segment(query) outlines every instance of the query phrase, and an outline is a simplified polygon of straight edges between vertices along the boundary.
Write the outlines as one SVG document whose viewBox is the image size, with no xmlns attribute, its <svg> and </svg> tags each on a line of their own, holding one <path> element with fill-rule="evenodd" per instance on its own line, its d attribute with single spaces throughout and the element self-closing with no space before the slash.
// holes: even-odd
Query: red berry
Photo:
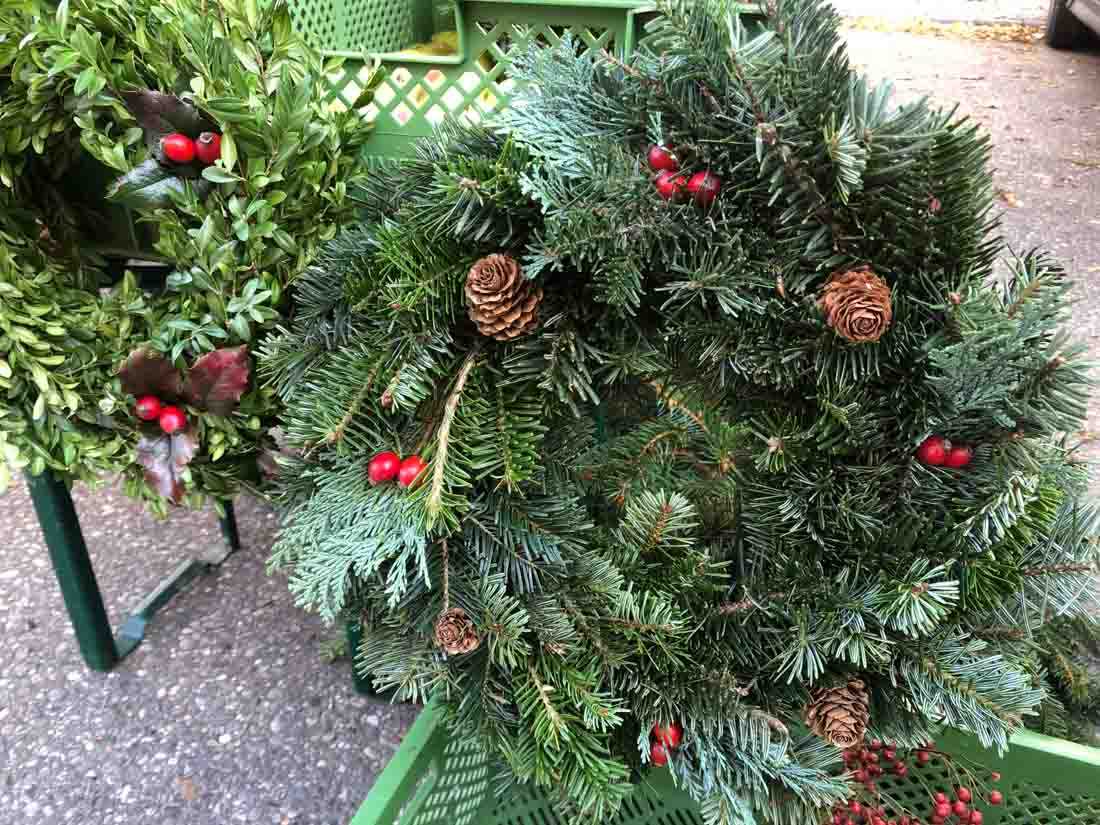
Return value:
<svg viewBox="0 0 1100 825">
<path fill-rule="evenodd" d="M 667 149 L 661 146 L 655 145 L 650 147 L 647 157 L 648 163 L 651 169 L 655 171 L 666 171 L 676 172 L 679 168 L 679 163 L 676 157 Z"/>
<path fill-rule="evenodd" d="M 873 780 L 865 783 L 865 790 L 870 794 L 875 794 L 877 785 Z"/>
<path fill-rule="evenodd" d="M 833 825 L 843 825 L 845 817 L 839 813 L 834 813 L 832 819 Z"/>
<path fill-rule="evenodd" d="M 944 825 L 945 821 L 946 821 L 945 817 L 935 814 L 930 819 L 932 825 Z"/>
<path fill-rule="evenodd" d="M 948 802 L 948 799 L 945 793 L 941 792 L 936 792 L 934 795 L 934 799 L 937 804 L 940 804 Z"/>
<path fill-rule="evenodd" d="M 667 726 L 655 725 L 652 730 L 652 734 L 657 741 L 663 743 L 667 748 L 674 749 L 679 747 L 682 740 L 683 732 L 682 726 L 678 723 L 674 722 Z"/>
<path fill-rule="evenodd" d="M 722 187 L 721 179 L 708 171 L 702 171 L 694 174 L 687 183 L 687 189 L 698 205 L 705 208 L 711 205 L 719 193 Z"/>
<path fill-rule="evenodd" d="M 175 406 L 165 406 L 161 411 L 159 417 L 159 424 L 163 432 L 167 434 L 171 434 L 184 429 L 187 425 L 187 417 L 183 410 Z"/>
<path fill-rule="evenodd" d="M 883 775 L 883 768 L 879 765 L 875 764 L 868 767 L 868 771 L 872 776 L 879 777 Z"/>
<path fill-rule="evenodd" d="M 920 765 L 924 765 L 928 764 L 931 760 L 931 754 L 923 750 L 919 750 L 916 755 L 917 760 Z"/>
<path fill-rule="evenodd" d="M 870 744 L 870 749 L 874 751 L 882 750 L 884 744 L 881 740 L 875 739 Z"/>
<path fill-rule="evenodd" d="M 172 133 L 161 138 L 161 148 L 168 159 L 176 163 L 188 163 L 195 159 L 196 149 L 194 141 L 183 133 Z"/>
<path fill-rule="evenodd" d="M 412 485 L 425 469 L 427 464 L 424 460 L 417 455 L 413 455 L 407 457 L 401 462 L 397 477 L 399 485 L 406 488 Z"/>
<path fill-rule="evenodd" d="M 398 473 L 401 465 L 401 461 L 398 455 L 390 450 L 374 456 L 368 464 L 368 475 L 371 485 L 377 485 L 392 480 Z"/>
<path fill-rule="evenodd" d="M 868 772 L 862 769 L 855 772 L 854 778 L 857 782 L 864 783 L 868 781 L 869 777 Z"/>
<path fill-rule="evenodd" d="M 871 763 L 878 763 L 880 760 L 880 755 L 877 753 L 870 753 L 868 758 Z"/>
<path fill-rule="evenodd" d="M 975 810 L 970 813 L 969 820 L 970 825 L 982 825 L 984 817 L 981 811 Z"/>
<path fill-rule="evenodd" d="M 974 452 L 973 447 L 962 445 L 957 445 L 947 452 L 943 465 L 953 468 L 961 468 L 970 464 L 973 458 Z"/>
<path fill-rule="evenodd" d="M 942 802 L 935 805 L 934 810 L 934 814 L 942 818 L 945 818 L 951 815 L 952 807 L 948 802 Z"/>
<path fill-rule="evenodd" d="M 961 800 L 956 800 L 951 807 L 953 813 L 960 818 L 967 816 L 969 813 L 969 809 L 965 802 Z"/>
<path fill-rule="evenodd" d="M 967 803 L 972 802 L 972 793 L 967 787 L 958 787 L 956 794 L 957 800 Z"/>
<path fill-rule="evenodd" d="M 900 820 L 899 825 L 911 825 L 910 817 L 906 816 L 902 816 Z"/>
<path fill-rule="evenodd" d="M 198 158 L 204 165 L 213 165 L 221 156 L 221 138 L 220 134 L 213 132 L 202 132 L 195 142 L 195 153 Z"/>
<path fill-rule="evenodd" d="M 895 763 L 893 771 L 896 776 L 903 778 L 908 774 L 908 768 L 906 764 L 902 762 Z"/>
<path fill-rule="evenodd" d="M 134 409 L 135 415 L 140 419 L 144 421 L 152 421 L 157 419 L 160 415 L 162 408 L 161 402 L 157 397 L 150 395 L 146 395 L 137 399 Z"/>
<path fill-rule="evenodd" d="M 664 170 L 657 175 L 655 179 L 655 186 L 659 195 L 664 199 L 668 201 L 680 200 L 684 194 L 684 189 L 687 184 L 687 180 L 683 175 L 679 175 L 669 170 Z"/>
<path fill-rule="evenodd" d="M 933 435 L 925 439 L 918 448 L 916 455 L 919 460 L 926 465 L 935 466 L 943 465 L 946 459 L 947 453 L 945 441 L 941 436 Z"/>
<path fill-rule="evenodd" d="M 991 773 L 991 781 L 996 782 L 1000 781 L 1002 775 L 998 772 L 995 771 Z"/>
<path fill-rule="evenodd" d="M 665 746 L 659 742 L 651 742 L 650 760 L 653 765 L 660 767 L 667 765 L 669 756 L 668 751 Z"/>
<path fill-rule="evenodd" d="M 989 803 L 993 805 L 999 805 L 1003 803 L 1004 797 L 1002 793 L 998 790 L 994 790 L 990 792 L 988 799 Z"/>
<path fill-rule="evenodd" d="M 860 814 L 862 810 L 862 804 L 857 800 L 852 800 L 849 804 L 848 808 L 852 813 L 856 814 Z"/>
<path fill-rule="evenodd" d="M 897 758 L 896 755 L 896 750 L 893 748 L 886 748 L 883 752 L 883 757 L 888 761 L 893 761 Z"/>
</svg>

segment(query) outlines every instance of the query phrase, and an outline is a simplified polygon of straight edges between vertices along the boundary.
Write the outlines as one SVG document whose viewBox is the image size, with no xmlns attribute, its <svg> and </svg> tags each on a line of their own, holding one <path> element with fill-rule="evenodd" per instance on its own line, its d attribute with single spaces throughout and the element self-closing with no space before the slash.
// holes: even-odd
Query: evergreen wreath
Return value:
<svg viewBox="0 0 1100 825">
<path fill-rule="evenodd" d="M 874 88 L 851 71 L 832 9 L 814 0 L 775 0 L 750 27 L 725 4 L 666 0 L 631 61 L 583 55 L 570 39 L 512 68 L 527 89 L 496 130 L 449 128 L 367 184 L 363 222 L 329 243 L 296 292 L 293 324 L 264 344 L 261 370 L 285 403 L 278 494 L 287 518 L 273 558 L 303 606 L 365 627 L 356 665 L 407 700 L 435 696 L 449 708 L 455 735 L 495 753 L 507 776 L 551 790 L 582 820 L 604 823 L 651 766 L 667 764 L 712 823 L 816 823 L 851 793 L 840 755 L 871 737 L 920 749 L 940 725 L 965 730 L 998 750 L 1045 699 L 1031 635 L 1051 614 L 1083 614 L 1095 590 L 1096 509 L 1082 500 L 1087 475 L 1064 434 L 1080 431 L 1089 385 L 1083 351 L 1058 330 L 1067 317 L 1065 272 L 1042 253 L 1006 258 L 993 207 L 988 140 L 975 125 L 922 103 L 892 109 L 887 86 Z"/>
<path fill-rule="evenodd" d="M 333 70 L 293 32 L 285 3 L 258 4 L 252 0 L 183 0 L 168 4 L 144 0 L 65 0 L 57 5 L 25 0 L 1 0 L 0 5 L 0 373 L 0 483 L 16 468 L 91 482 L 104 473 L 126 472 L 127 489 L 163 513 L 168 502 L 198 502 L 204 493 L 223 498 L 261 477 L 256 462 L 270 446 L 276 398 L 251 378 L 251 348 L 277 323 L 288 300 L 287 290 L 321 245 L 354 215 L 353 191 L 362 173 L 361 149 L 371 130 L 357 110 L 369 102 L 374 83 L 368 83 L 356 109 L 337 113 L 326 102 L 326 72 Z M 162 402 L 178 415 L 167 428 L 134 413 L 134 397 Z M 164 265 L 149 277 L 132 259 Z"/>
</svg>

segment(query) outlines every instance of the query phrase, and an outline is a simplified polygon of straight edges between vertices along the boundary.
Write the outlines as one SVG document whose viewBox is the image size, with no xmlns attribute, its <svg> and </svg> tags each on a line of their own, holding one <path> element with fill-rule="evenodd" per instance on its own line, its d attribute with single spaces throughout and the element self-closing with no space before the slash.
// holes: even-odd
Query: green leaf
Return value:
<svg viewBox="0 0 1100 825">
<path fill-rule="evenodd" d="M 214 183 L 234 183 L 240 181 L 239 177 L 215 165 L 204 167 L 202 174 L 203 178 Z"/>
<path fill-rule="evenodd" d="M 55 17 L 62 34 L 66 32 L 69 16 L 69 0 L 61 0 L 57 8 Z"/>
<path fill-rule="evenodd" d="M 173 202 L 173 196 L 182 196 L 190 185 L 199 199 L 204 198 L 210 189 L 210 184 L 201 180 L 187 181 L 175 175 L 173 171 L 163 166 L 155 158 L 150 158 L 115 181 L 108 190 L 106 196 L 108 200 L 138 209 L 152 209 L 171 206 Z"/>
</svg>

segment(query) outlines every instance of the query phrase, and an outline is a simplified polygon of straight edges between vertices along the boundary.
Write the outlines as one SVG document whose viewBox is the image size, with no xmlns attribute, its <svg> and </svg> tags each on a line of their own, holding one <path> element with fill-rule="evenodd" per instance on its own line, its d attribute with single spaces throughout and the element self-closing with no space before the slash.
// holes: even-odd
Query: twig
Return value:
<svg viewBox="0 0 1100 825">
<path fill-rule="evenodd" d="M 433 461 L 434 465 L 430 491 L 427 501 L 427 511 L 432 522 L 438 516 L 441 506 L 446 461 L 449 445 L 450 430 L 460 401 L 460 397 L 470 373 L 475 365 L 479 350 L 475 349 L 467 358 L 457 377 L 455 384 L 445 404 L 443 416 L 438 430 L 436 454 Z"/>
<path fill-rule="evenodd" d="M 443 612 L 445 613 L 449 608 L 449 569 L 448 546 L 446 538 L 441 539 L 442 551 L 442 571 L 443 593 Z"/>
</svg>

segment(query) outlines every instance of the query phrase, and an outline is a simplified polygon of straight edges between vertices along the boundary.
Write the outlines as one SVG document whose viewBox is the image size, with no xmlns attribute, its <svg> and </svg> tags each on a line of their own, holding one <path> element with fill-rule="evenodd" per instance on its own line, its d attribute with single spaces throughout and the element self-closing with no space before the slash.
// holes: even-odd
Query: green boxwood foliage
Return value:
<svg viewBox="0 0 1100 825">
<path fill-rule="evenodd" d="M 117 376 L 126 355 L 147 344 L 184 370 L 207 351 L 244 344 L 251 347 L 280 321 L 288 290 L 321 245 L 354 215 L 353 191 L 362 175 L 362 148 L 371 128 L 358 113 L 369 101 L 374 82 L 367 80 L 359 106 L 341 112 L 326 103 L 326 75 L 335 69 L 295 34 L 284 2 L 262 6 L 253 0 L 183 0 L 166 5 L 152 0 L 66 0 L 57 6 L 30 0 L 0 0 L 0 448 L 7 468 L 0 471 L 0 483 L 12 469 L 52 470 L 72 479 L 90 480 L 106 472 L 126 471 L 129 491 L 155 499 L 133 457 L 141 429 Z M 254 382 L 229 416 L 190 410 L 199 453 L 184 474 L 187 499 L 229 495 L 244 481 L 257 480 L 256 458 L 265 445 L 276 398 Z M 170 168 L 159 153 L 159 136 L 168 131 L 194 132 L 211 127 L 222 134 L 222 156 L 215 166 Z M 153 282 L 119 263 L 137 258 L 166 265 Z"/>
</svg>

